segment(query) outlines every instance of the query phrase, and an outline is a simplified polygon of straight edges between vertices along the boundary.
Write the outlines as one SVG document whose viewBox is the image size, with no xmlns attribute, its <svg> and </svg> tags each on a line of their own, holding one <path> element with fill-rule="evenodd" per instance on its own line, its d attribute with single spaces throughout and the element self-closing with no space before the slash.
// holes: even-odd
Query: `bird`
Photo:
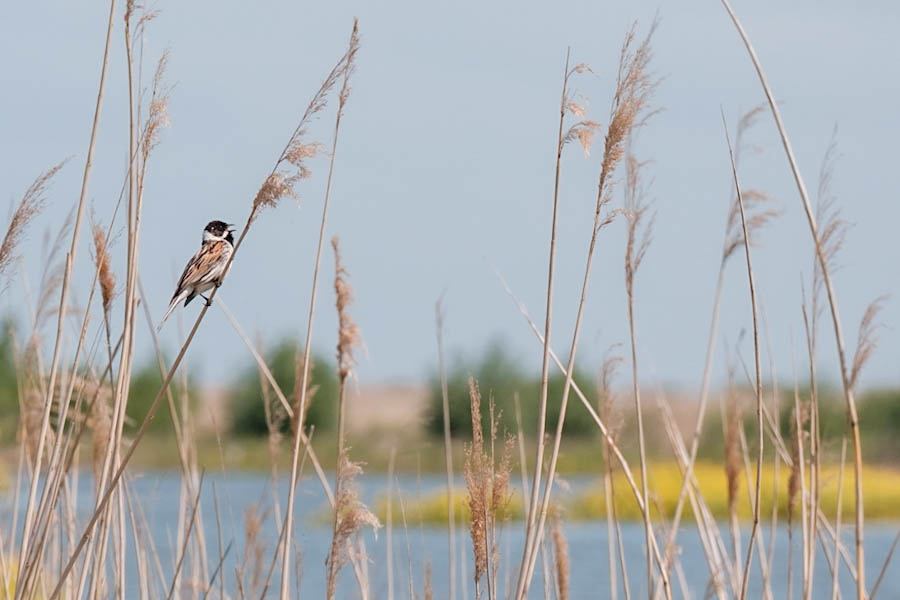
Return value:
<svg viewBox="0 0 900 600">
<path fill-rule="evenodd" d="M 213 220 L 204 227 L 201 247 L 187 264 L 179 280 L 167 310 L 156 330 L 161 329 L 166 320 L 183 299 L 185 307 L 198 295 L 204 298 L 209 306 L 209 299 L 202 295 L 206 291 L 220 286 L 225 275 L 225 269 L 234 250 L 234 225 L 218 220 Z"/>
</svg>

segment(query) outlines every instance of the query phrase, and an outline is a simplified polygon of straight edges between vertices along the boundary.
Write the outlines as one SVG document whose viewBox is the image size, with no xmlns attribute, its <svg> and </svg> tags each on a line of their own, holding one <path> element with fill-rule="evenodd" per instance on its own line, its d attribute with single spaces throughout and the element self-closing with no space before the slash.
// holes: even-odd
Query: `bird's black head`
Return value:
<svg viewBox="0 0 900 600">
<path fill-rule="evenodd" d="M 224 239 L 233 244 L 233 240 L 232 231 L 234 231 L 234 225 L 219 220 L 215 220 L 208 223 L 204 230 L 204 241 L 211 239 Z"/>
</svg>

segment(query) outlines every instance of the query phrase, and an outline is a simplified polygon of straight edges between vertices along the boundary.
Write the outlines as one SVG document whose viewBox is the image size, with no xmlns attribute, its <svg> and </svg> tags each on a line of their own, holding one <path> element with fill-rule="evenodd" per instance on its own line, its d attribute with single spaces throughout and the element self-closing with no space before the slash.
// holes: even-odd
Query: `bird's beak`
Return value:
<svg viewBox="0 0 900 600">
<path fill-rule="evenodd" d="M 233 232 L 237 229 L 236 228 L 235 224 L 228 224 L 227 227 L 227 231 L 232 232 Z"/>
</svg>

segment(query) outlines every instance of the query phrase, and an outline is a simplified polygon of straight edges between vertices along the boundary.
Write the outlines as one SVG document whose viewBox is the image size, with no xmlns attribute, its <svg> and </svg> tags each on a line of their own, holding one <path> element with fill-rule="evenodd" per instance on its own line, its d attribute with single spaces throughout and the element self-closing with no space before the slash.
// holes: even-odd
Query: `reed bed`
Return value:
<svg viewBox="0 0 900 600">
<path fill-rule="evenodd" d="M 253 199 L 225 271 L 251 230 L 266 229 L 265 214 L 297 194 L 302 181 L 313 176 L 312 159 L 327 156 L 328 165 L 303 343 L 296 351 L 293 390 L 280 385 L 260 349 L 214 287 L 172 361 L 162 352 L 140 281 L 141 220 L 149 163 L 164 141 L 169 118 L 168 52 L 158 57 L 149 81 L 143 81 L 143 36 L 158 14 L 128 0 L 122 8 L 112 0 L 79 200 L 49 251 L 34 304 L 30 336 L 15 345 L 20 414 L 11 524 L 0 531 L 0 589 L 4 598 L 130 598 L 160 598 L 299 597 L 304 572 L 324 565 L 326 597 L 381 597 L 371 584 L 370 569 L 387 568 L 387 598 L 569 598 L 576 571 L 566 532 L 586 518 L 607 521 L 607 555 L 594 563 L 606 572 L 611 598 L 637 596 L 635 572 L 648 598 L 696 597 L 747 598 L 754 579 L 765 597 L 774 597 L 774 564 L 787 559 L 787 596 L 822 597 L 815 571 L 828 568 L 831 598 L 840 598 L 840 578 L 852 577 L 859 600 L 876 595 L 894 548 L 874 581 L 865 576 L 864 518 L 894 517 L 900 498 L 900 474 L 863 463 L 856 397 L 858 377 L 876 347 L 880 298 L 862 314 L 854 355 L 848 354 L 831 274 L 845 228 L 829 192 L 834 150 L 826 151 L 814 208 L 760 61 L 728 0 L 722 1 L 749 52 L 768 101 L 740 118 L 733 144 L 725 124 L 730 187 L 725 228 L 695 422 L 685 431 L 663 392 L 641 389 L 638 356 L 638 271 L 652 240 L 653 217 L 643 173 L 653 165 L 637 156 L 639 131 L 653 125 L 653 95 L 658 82 L 652 66 L 655 20 L 642 37 L 631 27 L 621 46 L 605 124 L 588 117 L 588 102 L 573 89 L 593 71 L 565 54 L 553 169 L 544 323 L 536 323 L 497 273 L 541 347 L 541 380 L 537 398 L 514 398 L 517 432 L 505 431 L 493 394 L 470 377 L 464 461 L 455 460 L 444 352 L 445 315 L 441 300 L 435 310 L 442 407 L 443 463 L 448 485 L 434 496 L 395 497 L 395 448 L 391 449 L 387 497 L 369 508 L 361 500 L 357 480 L 365 466 L 353 445 L 346 400 L 362 335 L 351 315 L 352 289 L 337 237 L 333 237 L 336 333 L 337 431 L 331 479 L 313 445 L 307 414 L 317 395 L 312 380 L 312 342 L 333 181 L 337 174 L 339 138 L 361 43 L 355 20 L 346 49 L 326 76 Z M 741 185 L 743 135 L 768 109 L 775 120 L 812 234 L 811 292 L 801 308 L 806 356 L 796 358 L 792 404 L 783 412 L 776 378 L 763 380 L 763 347 L 769 343 L 752 261 L 754 243 L 777 214 L 761 189 Z M 206 477 L 213 468 L 227 481 L 229 470 L 217 423 L 217 465 L 199 459 L 197 417 L 184 358 L 210 308 L 222 311 L 257 365 L 271 485 L 243 515 L 232 515 Z M 127 169 L 118 203 L 91 216 L 90 295 L 80 307 L 70 299 L 116 22 L 122 27 L 127 71 Z M 589 158 L 595 138 L 602 139 L 590 227 L 573 328 L 562 359 L 552 345 L 560 195 L 571 146 Z M 613 235 L 618 223 L 624 226 L 624 277 L 629 333 L 627 359 L 610 354 L 597 375 L 597 390 L 583 390 L 574 379 L 583 315 L 592 307 L 591 280 L 599 236 Z M 726 269 L 741 252 L 745 260 L 753 350 L 752 370 L 742 364 L 753 402 L 740 399 L 736 361 L 729 359 L 730 388 L 720 395 L 722 461 L 702 461 L 697 457 L 706 426 Z M 160 553 L 130 464 L 161 406 L 168 408 L 180 474 L 176 522 L 169 525 L 171 556 Z M 848 419 L 835 457 L 823 446 L 816 362 L 820 318 L 830 315 Z M 568 400 L 573 393 L 597 430 L 590 442 L 598 460 L 597 487 L 561 495 Z M 15 206 L 0 248 L 0 294 L 12 282 L 17 249 L 35 216 L 43 210 L 59 164 L 39 176 Z M 296 520 L 299 483 L 308 462 L 327 500 L 332 539 L 326 556 L 308 558 L 302 549 L 303 528 L 317 525 Z M 141 422 L 128 423 L 127 413 L 142 315 L 154 347 L 161 384 Z M 700 540 L 709 582 L 706 590 L 690 590 L 678 548 L 689 529 Z M 413 572 L 415 526 L 447 527 L 447 561 L 421 555 L 422 573 Z M 640 521 L 643 531 L 641 561 L 624 551 L 622 522 Z M 334 118 L 328 145 L 313 140 L 314 123 L 332 106 Z M 611 382 L 620 362 L 630 369 L 626 411 Z M 649 456 L 646 426 L 651 415 L 658 423 L 664 457 Z M 388 553 L 383 565 L 366 547 L 384 523 Z M 394 534 L 399 514 L 408 564 L 395 566 Z M 522 430 L 522 401 L 537 407 L 537 431 Z M 775 539 L 783 521 L 790 539 L 787 557 L 777 556 Z M 550 375 L 556 368 L 565 380 L 560 397 L 550 397 Z M 92 478 L 90 499 L 78 498 L 79 478 Z M 855 534 L 852 548 L 844 544 L 840 531 L 851 520 Z M 446 570 L 447 589 L 434 589 L 436 569 Z M 44 343 L 40 332 L 56 317 L 55 336 Z M 210 507 L 200 499 L 214 497 L 215 530 L 208 529 Z M 522 533 L 522 548 L 509 544 L 512 530 Z M 124 255 L 124 273 L 113 269 L 117 251 Z M 79 325 L 74 341 L 66 330 L 68 318 Z M 268 523 L 278 532 L 274 542 L 261 533 Z M 529 464 L 526 438 L 533 435 L 533 458 Z M 550 427 L 550 407 L 558 407 L 558 420 Z M 278 484 L 285 476 L 290 482 L 283 498 Z M 531 589 L 538 571 L 544 587 Z M 112 237 L 122 230 L 121 248 Z"/>
</svg>

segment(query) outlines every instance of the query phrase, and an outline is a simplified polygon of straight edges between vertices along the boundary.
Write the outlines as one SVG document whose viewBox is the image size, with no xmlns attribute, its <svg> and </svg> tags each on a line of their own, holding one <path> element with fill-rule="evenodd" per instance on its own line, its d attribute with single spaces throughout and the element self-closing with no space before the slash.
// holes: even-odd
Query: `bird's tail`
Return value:
<svg viewBox="0 0 900 600">
<path fill-rule="evenodd" d="M 171 314 L 179 303 L 188 295 L 186 290 L 179 294 L 173 297 L 167 310 L 157 328 L 157 331 L 160 331 L 163 325 L 167 319 Z"/>
</svg>

